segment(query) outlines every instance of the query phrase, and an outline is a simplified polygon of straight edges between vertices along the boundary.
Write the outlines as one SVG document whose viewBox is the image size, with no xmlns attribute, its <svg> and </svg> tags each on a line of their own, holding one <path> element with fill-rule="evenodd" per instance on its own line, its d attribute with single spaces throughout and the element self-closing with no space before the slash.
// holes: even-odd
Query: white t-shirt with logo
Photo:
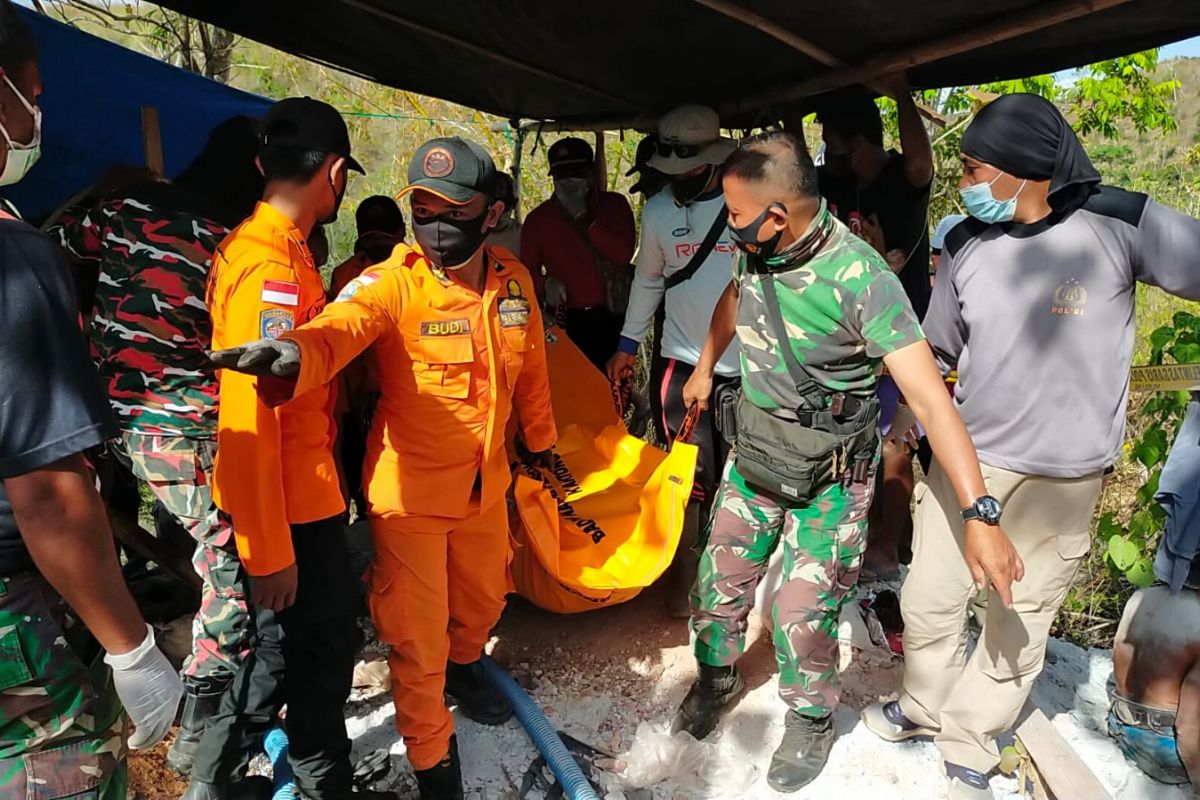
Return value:
<svg viewBox="0 0 1200 800">
<path fill-rule="evenodd" d="M 622 335 L 641 343 L 651 328 L 655 312 L 666 292 L 665 318 L 661 351 L 664 356 L 694 365 L 698 362 L 717 302 L 731 280 L 732 263 L 736 250 L 724 222 L 724 201 L 722 195 L 686 206 L 678 205 L 668 188 L 649 200 L 642 211 L 641 242 L 636 261 L 636 270 Z M 667 292 L 664 280 L 688 265 L 693 253 L 700 248 L 719 213 L 722 217 L 722 231 L 712 251 L 691 278 Z M 725 377 L 739 376 L 738 343 L 736 337 L 717 363 L 715 373 Z"/>
</svg>

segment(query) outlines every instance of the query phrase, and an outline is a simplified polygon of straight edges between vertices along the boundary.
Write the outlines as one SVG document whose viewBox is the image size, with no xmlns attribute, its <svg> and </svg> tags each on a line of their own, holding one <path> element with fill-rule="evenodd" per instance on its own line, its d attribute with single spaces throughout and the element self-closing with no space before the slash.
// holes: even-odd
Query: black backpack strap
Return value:
<svg viewBox="0 0 1200 800">
<path fill-rule="evenodd" d="M 798 393 L 808 407 L 800 410 L 824 410 L 827 406 L 827 392 L 810 376 L 797 359 L 791 347 L 782 315 L 775 286 L 775 280 L 772 274 L 766 272 L 761 275 L 761 284 L 764 294 L 766 317 L 770 328 L 778 340 L 784 363 Z"/>
<path fill-rule="evenodd" d="M 685 266 L 665 279 L 665 287 L 667 291 L 691 279 L 711 253 L 726 225 L 727 215 L 727 207 L 723 204 L 702 243 Z"/>
</svg>

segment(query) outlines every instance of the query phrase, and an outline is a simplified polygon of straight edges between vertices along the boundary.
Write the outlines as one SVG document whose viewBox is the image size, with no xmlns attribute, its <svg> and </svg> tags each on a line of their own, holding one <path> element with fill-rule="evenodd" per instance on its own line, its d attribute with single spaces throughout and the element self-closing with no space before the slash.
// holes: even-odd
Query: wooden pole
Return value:
<svg viewBox="0 0 1200 800">
<path fill-rule="evenodd" d="M 160 176 L 165 176 L 165 165 L 162 140 L 157 108 L 150 106 L 143 106 L 141 109 L 145 159 L 146 166 Z"/>
<path fill-rule="evenodd" d="M 829 67 L 840 68 L 845 66 L 844 62 L 833 54 L 782 26 L 754 12 L 728 0 L 692 0 L 697 3 L 730 18 L 751 26 L 792 48 Z M 944 128 L 948 119 L 920 101 L 915 104 L 921 116 Z M 872 90 L 886 96 L 889 92 L 885 87 L 877 85 L 868 85 Z"/>
<path fill-rule="evenodd" d="M 899 72 L 1050 27 L 1074 19 L 1121 5 L 1131 0 L 1055 0 L 1051 2 L 1038 2 L 1026 10 L 921 44 L 876 57 L 857 65 L 833 69 L 825 73 L 789 86 L 777 88 L 723 104 L 718 110 L 724 115 L 740 114 L 854 84 L 867 84 L 883 76 Z"/>
</svg>

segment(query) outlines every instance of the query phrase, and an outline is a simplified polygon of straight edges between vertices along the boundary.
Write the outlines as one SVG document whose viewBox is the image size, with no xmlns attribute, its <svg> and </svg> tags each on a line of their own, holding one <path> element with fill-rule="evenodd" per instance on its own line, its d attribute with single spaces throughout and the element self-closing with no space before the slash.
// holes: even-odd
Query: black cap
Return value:
<svg viewBox="0 0 1200 800">
<path fill-rule="evenodd" d="M 645 136 L 639 143 L 636 149 L 635 157 L 633 165 L 625 174 L 626 178 L 634 174 L 646 170 L 648 162 L 655 152 L 658 144 L 658 135 L 653 133 Z"/>
<path fill-rule="evenodd" d="M 365 174 L 365 169 L 351 156 L 351 146 L 347 127 L 340 114 L 330 105 L 307 97 L 283 99 L 269 108 L 261 124 L 260 143 L 264 146 L 302 149 L 329 153 L 345 158 L 348 168 Z"/>
<path fill-rule="evenodd" d="M 563 167 L 578 165 L 594 165 L 594 154 L 591 145 L 582 139 L 575 137 L 570 137 L 559 140 L 550 146 L 547 156 L 550 174 L 554 175 L 557 170 Z"/>
<path fill-rule="evenodd" d="M 497 171 L 490 155 L 477 143 L 458 137 L 448 137 L 429 140 L 416 151 L 408 169 L 408 185 L 398 193 L 397 199 L 416 189 L 426 190 L 452 203 L 461 205 L 469 202 L 480 193 L 493 198 L 497 196 Z"/>
<path fill-rule="evenodd" d="M 371 232 L 378 232 L 403 235 L 405 231 L 405 224 L 400 207 L 393 198 L 382 195 L 376 195 L 367 198 L 360 203 L 355 213 L 357 232 L 359 236 Z"/>
</svg>

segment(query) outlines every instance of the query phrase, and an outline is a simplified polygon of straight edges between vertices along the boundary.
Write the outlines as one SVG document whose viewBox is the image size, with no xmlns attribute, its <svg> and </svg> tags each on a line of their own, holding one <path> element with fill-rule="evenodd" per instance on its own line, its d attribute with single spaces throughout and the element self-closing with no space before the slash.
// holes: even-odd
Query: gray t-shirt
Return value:
<svg viewBox="0 0 1200 800">
<path fill-rule="evenodd" d="M 1077 477 L 1095 473 L 1117 460 L 1122 445 L 1135 324 L 1135 285 L 1141 281 L 1187 299 L 1200 299 L 1200 221 L 1157 204 L 1144 195 L 1104 186 L 1080 209 L 1026 226 L 1012 223 L 988 225 L 969 218 L 948 233 L 931 304 L 922 327 L 944 371 L 958 368 L 955 400 L 983 463 L 1017 472 L 1052 477 Z"/>
</svg>

